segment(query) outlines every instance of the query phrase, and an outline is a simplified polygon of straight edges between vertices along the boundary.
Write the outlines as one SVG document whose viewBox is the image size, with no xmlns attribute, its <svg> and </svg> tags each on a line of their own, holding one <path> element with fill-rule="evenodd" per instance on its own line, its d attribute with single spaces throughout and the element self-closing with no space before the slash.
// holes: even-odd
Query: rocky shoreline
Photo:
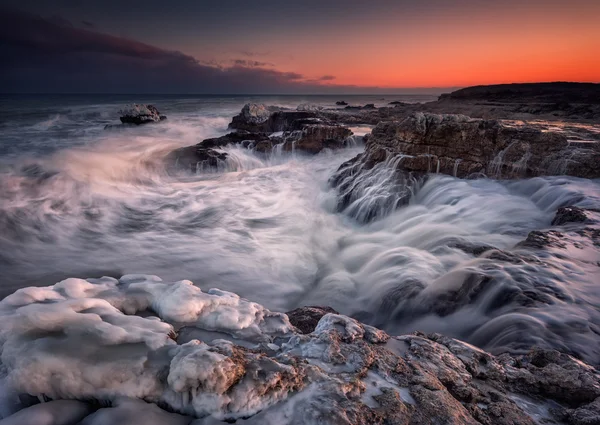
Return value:
<svg viewBox="0 0 600 425">
<path fill-rule="evenodd" d="M 587 425 L 600 422 L 600 374 L 595 366 L 582 362 L 580 353 L 568 353 L 532 345 L 522 353 L 493 355 L 465 342 L 438 334 L 415 333 L 395 336 L 324 306 L 301 307 L 284 314 L 272 311 L 229 292 L 214 289 L 204 292 L 189 281 L 164 282 L 156 276 L 129 275 L 119 278 L 67 279 L 49 287 L 20 289 L 0 302 L 2 368 L 0 382 L 6 394 L 3 404 L 15 413 L 0 421 L 1 425 L 48 422 L 61 425 L 118 423 L 204 425 L 224 423 L 273 424 L 465 424 L 554 424 Z M 600 211 L 571 207 L 558 208 L 550 229 L 531 231 L 525 240 L 510 250 L 464 244 L 456 247 L 481 258 L 518 265 L 536 264 L 551 269 L 555 266 L 538 254 L 539 250 L 586 250 L 590 244 L 600 249 Z M 445 292 L 436 305 L 424 306 L 442 317 L 452 313 L 453 309 L 491 293 L 494 282 L 482 276 L 478 279 L 467 279 L 455 291 Z M 569 300 L 558 293 L 531 292 L 526 285 L 521 291 L 508 287 L 495 298 L 510 299 L 525 306 Z M 564 237 L 567 233 L 580 235 L 579 241 Z M 78 347 L 76 361 L 71 359 L 73 346 Z"/>
<path fill-rule="evenodd" d="M 552 424 L 587 425 L 600 423 L 600 380 L 598 347 L 585 345 L 599 334 L 595 320 L 557 315 L 554 322 L 538 321 L 532 311 L 543 315 L 556 305 L 581 303 L 563 286 L 548 284 L 547 276 L 581 272 L 592 268 L 592 280 L 600 263 L 594 255 L 600 248 L 600 211 L 556 202 L 551 226 L 532 231 L 512 248 L 484 245 L 458 235 L 441 246 L 469 256 L 469 265 L 450 280 L 424 283 L 416 279 L 385 294 L 381 308 L 396 323 L 432 316 L 445 320 L 471 306 L 488 319 L 484 331 L 475 324 L 456 339 L 437 333 L 391 332 L 376 314 L 368 311 L 347 312 L 352 318 L 324 305 L 302 306 L 286 313 L 275 312 L 233 293 L 213 288 L 205 292 L 188 280 L 166 282 L 151 274 L 63 280 L 51 286 L 22 288 L 0 301 L 0 425 L 40 424 L 65 425 L 145 424 L 214 425 L 222 423 L 296 425 L 311 423 L 336 425 L 515 424 Z M 231 121 L 229 134 L 172 151 L 165 158 L 171 172 L 198 173 L 220 170 L 229 159 L 228 147 L 239 147 L 265 157 L 283 152 L 311 155 L 364 143 L 365 151 L 340 166 L 329 182 L 338 192 L 337 210 L 364 224 L 409 201 L 434 172 L 465 179 L 516 179 L 565 174 L 587 179 L 600 177 L 600 140 L 594 102 L 585 107 L 560 106 L 565 114 L 552 115 L 562 124 L 525 120 L 510 88 L 475 89 L 443 97 L 436 103 L 416 105 L 401 103 L 382 108 L 349 106 L 341 99 L 330 110 L 304 106 L 295 110 L 248 103 Z M 506 315 L 522 318 L 509 324 L 523 335 L 491 349 L 475 336 L 500 339 L 506 337 Z M 385 194 L 372 196 L 374 204 L 354 209 L 374 181 L 385 183 Z M 159 122 L 161 115 L 137 104 L 138 116 L 154 115 L 138 123 Z M 365 137 L 352 135 L 351 125 L 373 125 L 372 132 Z M 527 102 L 543 102 L 551 109 L 546 92 L 528 97 Z M 531 106 L 527 116 L 547 116 L 546 109 Z M 583 111 L 579 121 L 563 121 L 577 110 Z M 507 285 L 498 276 L 504 273 L 515 273 Z M 556 322 L 564 319 L 572 321 L 567 327 Z M 582 100 L 571 92 L 569 102 Z M 476 111 L 467 116 L 457 113 L 463 110 Z"/>
<path fill-rule="evenodd" d="M 203 141 L 194 146 L 180 149 L 170 155 L 167 159 L 193 171 L 215 166 L 226 158 L 226 153 L 217 150 L 228 145 L 239 145 L 262 154 L 277 150 L 285 152 L 295 151 L 314 154 L 326 149 L 338 149 L 348 144 L 351 133 L 348 125 L 375 125 L 372 133 L 365 138 L 366 152 L 354 161 L 353 171 L 366 170 L 393 157 L 403 156 L 395 165 L 403 174 L 420 175 L 435 172 L 463 178 L 486 176 L 494 178 L 522 178 L 546 175 L 569 175 L 586 178 L 600 178 L 600 130 L 599 126 L 580 124 L 591 120 L 595 124 L 600 118 L 600 114 L 570 114 L 569 119 L 579 119 L 570 126 L 561 121 L 562 128 L 553 127 L 540 119 L 546 116 L 532 111 L 535 104 L 529 102 L 530 110 L 528 114 L 516 114 L 507 109 L 514 106 L 516 88 L 511 87 L 509 101 L 493 109 L 494 113 L 487 113 L 485 105 L 470 102 L 482 100 L 481 89 L 470 91 L 466 89 L 440 97 L 439 101 L 422 104 L 395 103 L 393 107 L 377 108 L 372 104 L 361 107 L 349 106 L 325 109 L 303 107 L 293 110 L 248 103 L 238 115 L 234 116 L 229 126 L 234 132 L 222 137 Z M 525 84 L 524 93 L 529 95 L 522 101 L 549 100 L 554 92 L 556 102 L 543 104 L 550 109 L 564 104 L 552 89 L 542 85 L 538 98 L 531 94 L 531 88 Z M 578 87 L 562 95 L 571 100 L 595 100 L 595 95 L 582 96 Z M 484 93 L 492 92 L 497 102 L 503 99 L 501 89 L 490 85 Z M 600 99 L 596 103 L 584 104 L 583 108 L 600 108 Z M 552 120 L 564 119 L 564 115 L 552 113 Z"/>
</svg>

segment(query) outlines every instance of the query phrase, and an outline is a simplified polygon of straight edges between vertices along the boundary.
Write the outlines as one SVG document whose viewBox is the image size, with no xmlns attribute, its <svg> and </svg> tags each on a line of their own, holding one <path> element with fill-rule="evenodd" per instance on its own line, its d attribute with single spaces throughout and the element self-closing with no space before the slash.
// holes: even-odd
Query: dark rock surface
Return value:
<svg viewBox="0 0 600 425">
<path fill-rule="evenodd" d="M 557 212 L 552 222 L 552 225 L 562 225 L 567 223 L 578 222 L 585 222 L 588 218 L 584 210 L 581 208 L 572 206 L 568 207 L 561 207 Z"/>
<path fill-rule="evenodd" d="M 337 100 L 336 105 L 341 106 L 347 106 L 348 104 L 347 102 L 343 101 L 338 101 Z"/>
<path fill-rule="evenodd" d="M 532 127 L 517 127 L 507 126 L 496 120 L 479 120 L 460 115 L 442 115 L 417 113 L 398 121 L 382 122 L 375 127 L 367 140 L 365 153 L 361 159 L 363 163 L 374 164 L 384 161 L 390 156 L 403 155 L 404 157 L 398 164 L 403 170 L 422 173 L 435 172 L 464 177 L 482 174 L 496 178 L 518 178 L 545 175 L 564 174 L 589 178 L 600 177 L 600 144 L 593 143 L 586 149 L 570 146 L 565 136 L 557 133 L 542 131 Z"/>
<path fill-rule="evenodd" d="M 325 315 L 329 313 L 338 314 L 338 312 L 332 308 L 327 306 L 324 307 L 320 306 L 305 306 L 293 310 L 286 313 L 292 325 L 299 329 L 304 334 L 308 334 L 314 331 L 320 319 Z"/>
<path fill-rule="evenodd" d="M 317 423 L 326 425 L 455 424 L 491 425 L 576 424 L 596 423 L 600 393 L 600 373 L 593 367 L 565 353 L 536 347 L 517 355 L 493 355 L 460 340 L 437 334 L 416 333 L 395 336 L 324 307 L 303 307 L 284 315 L 215 288 L 206 294 L 187 281 L 157 283 L 155 276 L 134 275 L 122 277 L 120 281 L 103 279 L 101 289 L 86 284 L 87 291 L 70 292 L 61 287 L 48 287 L 46 293 L 63 290 L 63 300 L 55 296 L 52 303 L 29 296 L 4 300 L 1 310 L 16 335 L 2 342 L 3 354 L 15 356 L 13 361 L 2 363 L 14 389 L 50 402 L 19 407 L 23 410 L 2 420 L 2 424 L 37 424 L 43 416 L 47 423 L 127 423 L 136 419 L 144 423 L 175 423 L 183 425 L 213 425 L 227 421 L 253 425 L 266 424 L 299 425 Z M 159 308 L 152 320 L 135 314 L 137 309 L 152 304 L 166 293 L 151 294 L 156 285 L 177 294 L 187 288 L 186 296 L 169 308 L 182 304 L 182 314 L 167 316 Z M 88 312 L 73 312 L 70 320 L 56 321 L 51 329 L 40 319 L 62 305 L 73 305 L 83 299 L 96 308 L 91 324 L 84 328 Z M 83 334 L 91 348 L 88 356 L 83 356 L 74 367 L 56 363 L 62 346 L 76 346 Z M 158 338 L 137 340 L 133 351 L 130 338 L 108 339 L 106 329 L 129 329 L 128 324 Z M 180 334 L 192 330 L 191 338 L 173 339 L 174 328 L 165 318 L 176 317 Z M 489 281 L 473 278 L 468 287 L 474 297 Z M 92 369 L 94 379 L 82 385 L 74 371 Z M 205 307 L 190 316 L 186 300 Z M 122 303 L 125 294 L 138 296 L 135 303 Z M 36 383 L 28 379 L 34 366 Z M 215 321 L 222 316 L 238 320 Z M 73 278 L 69 285 L 84 284 Z M 106 354 L 99 362 L 96 352 Z"/>
<path fill-rule="evenodd" d="M 207 139 L 193 146 L 178 149 L 168 154 L 166 160 L 169 166 L 174 166 L 195 171 L 218 166 L 227 159 L 227 154 L 219 150 L 229 145 L 239 145 L 263 154 L 272 152 L 276 147 L 282 152 L 301 152 L 309 154 L 316 154 L 325 149 L 338 149 L 344 147 L 347 140 L 353 133 L 347 128 L 320 116 L 319 110 L 285 110 L 254 104 L 247 104 L 238 115 L 234 116 L 229 126 L 236 131 L 220 137 Z"/>
<path fill-rule="evenodd" d="M 120 119 L 122 123 L 139 125 L 142 124 L 157 122 L 166 119 L 166 115 L 161 115 L 157 108 L 152 105 L 135 104 L 120 111 Z"/>
</svg>

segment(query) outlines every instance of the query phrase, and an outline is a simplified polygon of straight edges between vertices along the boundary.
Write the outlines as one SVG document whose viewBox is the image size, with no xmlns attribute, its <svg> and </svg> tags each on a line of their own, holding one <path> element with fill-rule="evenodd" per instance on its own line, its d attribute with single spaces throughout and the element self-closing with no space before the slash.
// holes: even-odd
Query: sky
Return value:
<svg viewBox="0 0 600 425">
<path fill-rule="evenodd" d="M 562 81 L 600 82 L 600 0 L 445 0 L 256 0 L 252 2 L 228 0 L 131 1 L 117 0 L 1 0 L 0 14 L 0 92 L 223 93 L 233 94 L 310 93 L 424 93 L 474 85 L 517 82 Z"/>
</svg>

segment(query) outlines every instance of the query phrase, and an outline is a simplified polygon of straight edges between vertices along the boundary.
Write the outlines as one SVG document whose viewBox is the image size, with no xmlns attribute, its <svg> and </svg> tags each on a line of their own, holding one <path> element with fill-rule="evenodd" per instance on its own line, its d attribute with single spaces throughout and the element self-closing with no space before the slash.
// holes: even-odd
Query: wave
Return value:
<svg viewBox="0 0 600 425">
<path fill-rule="evenodd" d="M 595 306 L 600 296 L 592 284 L 598 277 L 595 248 L 584 249 L 587 259 L 576 248 L 560 251 L 514 248 L 531 230 L 548 228 L 556 209 L 567 204 L 597 209 L 600 205 L 600 182 L 566 177 L 537 178 L 510 182 L 489 179 L 465 180 L 434 174 L 409 186 L 397 179 L 394 158 L 373 168 L 351 193 L 358 194 L 343 213 L 338 213 L 338 193 L 327 183 L 340 164 L 356 156 L 364 148 L 358 146 L 312 156 L 274 151 L 269 157 L 242 147 L 226 147 L 227 159 L 218 170 L 172 174 L 162 160 L 169 151 L 227 131 L 224 117 L 174 117 L 154 126 L 112 129 L 80 137 L 80 146 L 59 150 L 49 155 L 27 155 L 0 165 L 0 286 L 3 296 L 28 285 L 46 285 L 68 277 L 120 276 L 129 273 L 157 274 L 168 280 L 192 279 L 201 288 L 219 287 L 261 303 L 272 310 L 283 311 L 302 305 L 324 304 L 398 334 L 415 330 L 438 331 L 469 341 L 494 352 L 522 350 L 535 344 L 564 349 L 594 362 L 600 362 L 600 346 L 592 337 L 600 321 Z M 509 262 L 498 257 L 525 255 L 526 260 Z M 474 252 L 486 246 L 492 254 L 476 256 Z M 569 232 L 565 238 L 575 246 L 578 236 Z"/>
</svg>

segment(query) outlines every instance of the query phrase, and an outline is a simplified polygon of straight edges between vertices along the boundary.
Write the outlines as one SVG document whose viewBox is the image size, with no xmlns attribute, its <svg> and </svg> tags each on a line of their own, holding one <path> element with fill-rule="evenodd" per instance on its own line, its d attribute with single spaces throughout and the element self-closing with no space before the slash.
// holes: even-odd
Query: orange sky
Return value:
<svg viewBox="0 0 600 425">
<path fill-rule="evenodd" d="M 330 75 L 337 77 L 329 84 L 390 87 L 445 87 L 508 82 L 561 81 L 600 82 L 600 1 L 550 1 L 537 5 L 532 2 L 477 2 L 468 9 L 447 9 L 437 12 L 433 10 L 404 15 L 402 9 L 392 9 L 375 17 L 369 17 L 328 25 L 289 28 L 275 36 L 269 32 L 247 35 L 249 43 L 236 39 L 238 49 L 252 49 L 266 53 L 254 55 L 254 59 L 272 63 L 276 69 L 301 73 L 309 78 Z M 226 50 L 211 56 L 221 61 L 236 55 Z M 206 57 L 206 51 L 199 51 L 197 45 L 189 45 L 195 57 Z"/>
<path fill-rule="evenodd" d="M 77 27 L 155 46 L 167 52 L 182 52 L 192 62 L 227 74 L 230 70 L 250 85 L 257 79 L 256 89 L 319 91 L 323 85 L 341 86 L 339 90 L 380 88 L 391 89 L 436 87 L 444 88 L 496 83 L 558 81 L 600 82 L 600 0 L 261 0 L 250 4 L 234 0 L 179 0 L 176 5 L 160 0 L 145 0 L 145 8 L 123 4 L 121 0 L 105 0 L 101 2 L 50 2 L 42 0 L 4 0 L 32 13 L 67 20 Z M 190 85 L 188 90 L 213 90 L 213 84 Z M 224 74 L 222 88 L 230 87 L 228 76 Z"/>
</svg>

